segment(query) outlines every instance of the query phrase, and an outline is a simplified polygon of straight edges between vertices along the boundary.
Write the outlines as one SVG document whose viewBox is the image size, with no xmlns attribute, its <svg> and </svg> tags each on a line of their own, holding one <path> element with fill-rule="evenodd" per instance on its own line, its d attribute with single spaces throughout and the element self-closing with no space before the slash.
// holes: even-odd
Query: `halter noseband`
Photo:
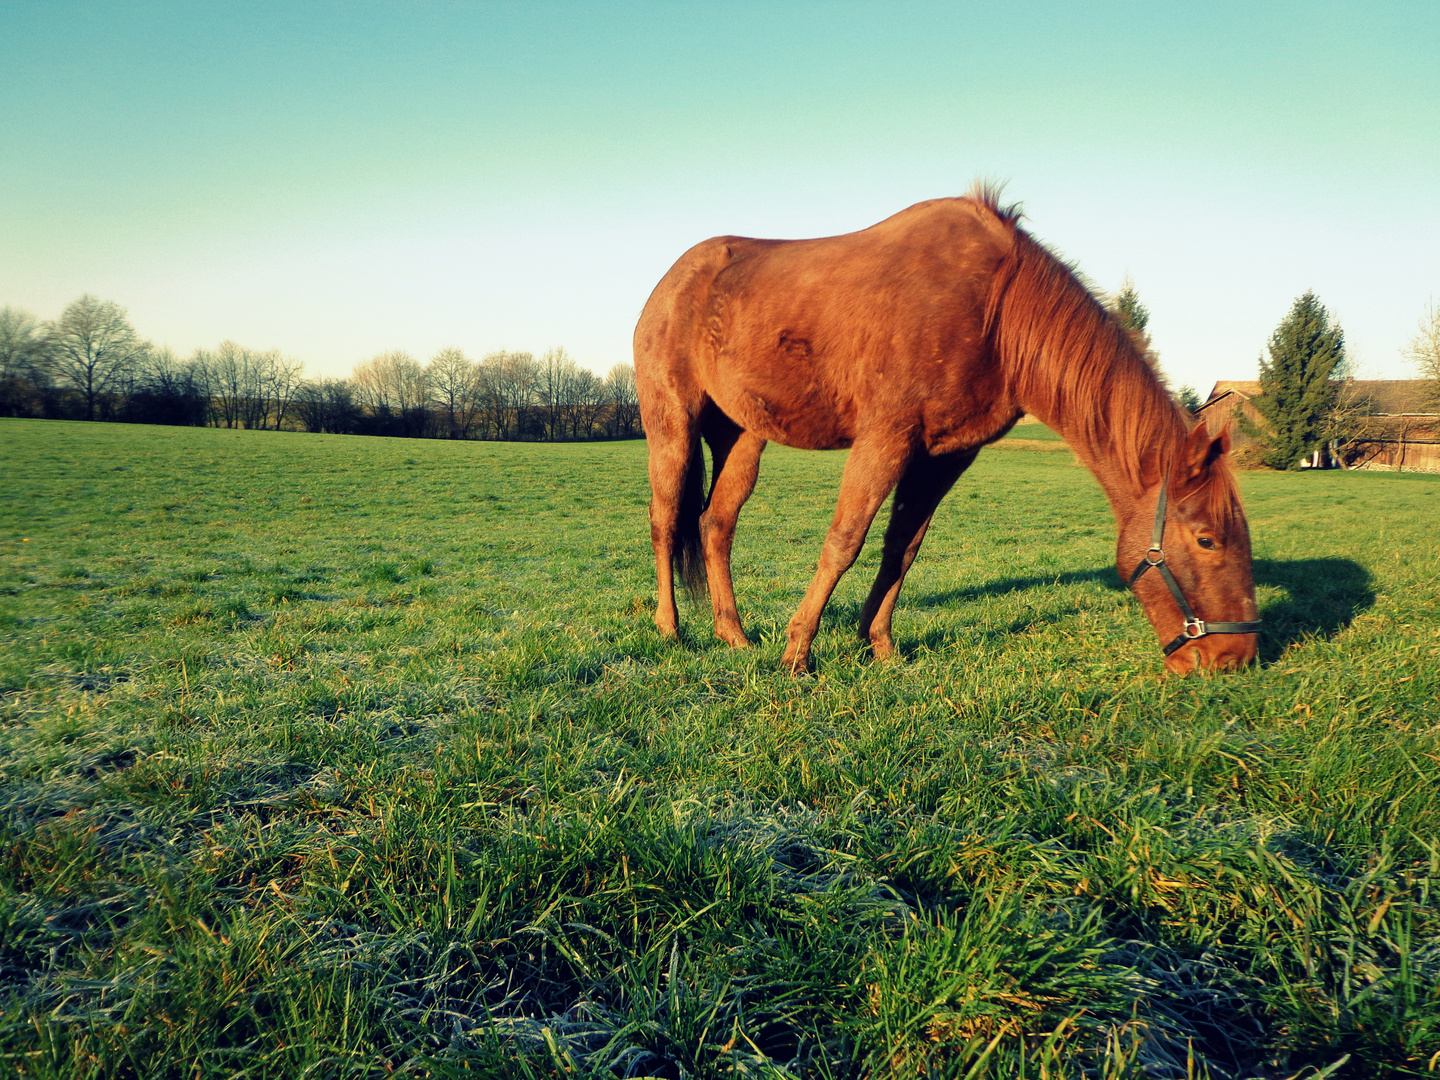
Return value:
<svg viewBox="0 0 1440 1080">
<path fill-rule="evenodd" d="M 1160 486 L 1155 522 L 1150 547 L 1128 580 L 1128 585 L 1132 587 L 1146 571 L 1153 567 L 1159 572 L 1184 617 L 1183 632 L 1162 648 L 1167 657 L 1186 644 L 1210 634 L 1235 634 L 1256 632 L 1261 624 L 1260 620 L 1245 622 L 1206 622 L 1198 617 L 1187 601 L 1178 583 L 1166 563 L 1165 555 L 1161 545 L 1166 520 L 1169 474 L 1168 471 Z"/>
</svg>

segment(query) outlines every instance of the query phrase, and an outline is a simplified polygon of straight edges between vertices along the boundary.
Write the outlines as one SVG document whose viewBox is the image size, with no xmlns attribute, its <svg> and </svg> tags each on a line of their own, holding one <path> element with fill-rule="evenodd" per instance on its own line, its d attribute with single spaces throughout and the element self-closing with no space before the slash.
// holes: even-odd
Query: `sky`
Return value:
<svg viewBox="0 0 1440 1080">
<path fill-rule="evenodd" d="M 1197 3 L 657 2 L 126 2 L 5 1 L 0 7 L 0 302 L 49 319 L 87 291 L 125 306 L 139 333 L 184 355 L 227 339 L 301 359 L 312 376 L 342 376 L 364 358 L 400 348 L 423 360 L 451 344 L 471 355 L 559 347 L 598 373 L 630 360 L 630 333 L 649 291 L 683 250 L 712 234 L 811 237 L 859 230 L 919 200 L 964 193 L 977 178 L 1004 182 L 1032 234 L 1073 261 L 1098 289 L 1116 291 L 1128 274 L 1150 312 L 1152 341 L 1172 382 L 1207 390 L 1216 379 L 1253 378 L 1266 340 L 1299 294 L 1312 289 L 1342 325 L 1359 376 L 1413 377 L 1400 352 L 1440 289 L 1440 2 Z"/>
</svg>

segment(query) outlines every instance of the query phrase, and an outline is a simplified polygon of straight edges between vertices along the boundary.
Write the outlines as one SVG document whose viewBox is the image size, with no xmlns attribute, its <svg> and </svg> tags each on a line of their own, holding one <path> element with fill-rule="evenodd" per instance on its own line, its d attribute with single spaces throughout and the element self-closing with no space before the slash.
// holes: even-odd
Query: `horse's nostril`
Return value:
<svg viewBox="0 0 1440 1080">
<path fill-rule="evenodd" d="M 1222 639 L 1217 635 L 1183 648 L 1166 658 L 1165 665 L 1168 670 L 1177 674 L 1187 674 L 1197 671 L 1225 672 L 1243 669 L 1255 660 L 1258 650 L 1254 637 L 1249 635 L 1229 637 Z"/>
<path fill-rule="evenodd" d="M 1228 642 L 1219 647 L 1213 655 L 1213 665 L 1216 669 L 1230 671 L 1242 669 L 1255 660 L 1258 651 L 1254 639 Z"/>
</svg>

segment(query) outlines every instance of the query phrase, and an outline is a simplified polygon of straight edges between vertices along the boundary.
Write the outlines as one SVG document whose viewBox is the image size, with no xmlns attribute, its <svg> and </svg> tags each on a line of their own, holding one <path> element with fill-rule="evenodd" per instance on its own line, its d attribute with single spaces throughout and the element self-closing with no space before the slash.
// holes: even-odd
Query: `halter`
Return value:
<svg viewBox="0 0 1440 1080">
<path fill-rule="evenodd" d="M 1131 588 L 1152 566 L 1159 572 L 1184 617 L 1183 632 L 1162 648 L 1167 657 L 1186 644 L 1210 634 L 1235 634 L 1256 632 L 1261 624 L 1260 620 L 1245 622 L 1206 622 L 1198 617 L 1187 601 L 1178 583 L 1167 565 L 1161 544 L 1166 521 L 1169 476 L 1168 471 L 1160 486 L 1155 522 L 1149 549 L 1129 578 L 1128 584 Z"/>
</svg>

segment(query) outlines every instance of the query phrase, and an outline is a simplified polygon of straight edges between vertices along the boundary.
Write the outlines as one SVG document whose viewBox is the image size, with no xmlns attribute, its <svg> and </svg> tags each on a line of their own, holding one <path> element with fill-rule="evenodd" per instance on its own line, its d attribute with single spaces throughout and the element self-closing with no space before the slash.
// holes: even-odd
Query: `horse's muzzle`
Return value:
<svg viewBox="0 0 1440 1080">
<path fill-rule="evenodd" d="M 1167 670 L 1176 674 L 1188 674 L 1198 671 L 1222 672 L 1240 670 L 1256 661 L 1258 654 L 1258 634 L 1237 634 L 1214 635 L 1196 639 L 1167 656 L 1164 661 Z"/>
</svg>

